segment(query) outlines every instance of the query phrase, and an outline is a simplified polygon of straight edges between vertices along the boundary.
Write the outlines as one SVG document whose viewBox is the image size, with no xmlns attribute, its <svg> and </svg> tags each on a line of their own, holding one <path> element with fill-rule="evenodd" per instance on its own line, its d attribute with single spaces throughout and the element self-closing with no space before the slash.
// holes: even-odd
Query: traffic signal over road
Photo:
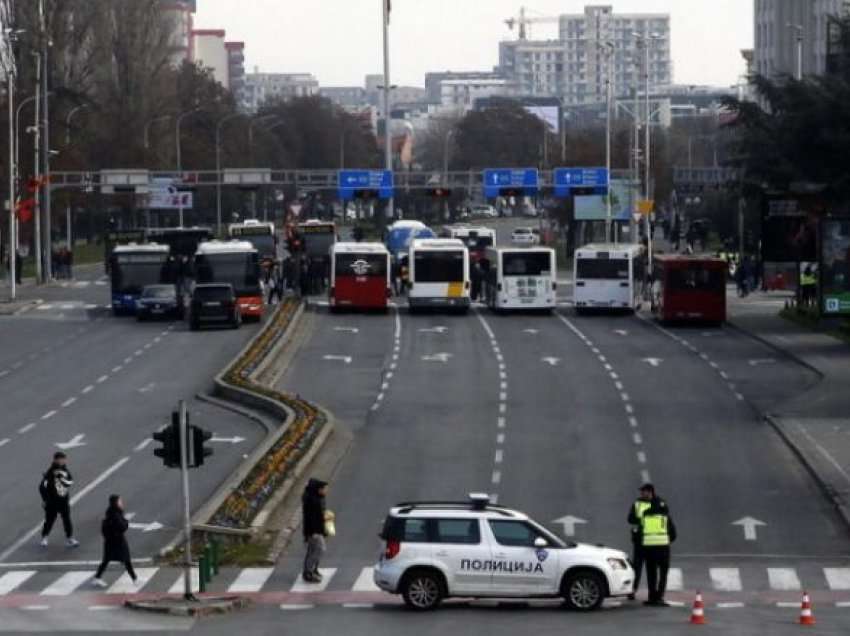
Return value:
<svg viewBox="0 0 850 636">
<path fill-rule="evenodd" d="M 172 423 L 161 431 L 153 433 L 153 439 L 158 442 L 162 442 L 163 447 L 154 449 L 154 455 L 162 459 L 165 466 L 171 468 L 179 468 L 181 465 L 181 454 L 179 420 L 179 414 L 176 412 L 172 412 Z"/>
<path fill-rule="evenodd" d="M 449 198 L 452 193 L 451 189 L 438 187 L 436 188 L 432 188 L 427 191 L 428 196 L 440 199 L 445 198 Z"/>
<path fill-rule="evenodd" d="M 192 455 L 190 459 L 190 467 L 199 467 L 203 465 L 205 457 L 213 455 L 213 449 L 205 446 L 205 443 L 210 441 L 214 437 L 212 433 L 197 426 L 192 426 L 188 428 L 191 435 L 190 440 L 192 451 Z"/>
</svg>

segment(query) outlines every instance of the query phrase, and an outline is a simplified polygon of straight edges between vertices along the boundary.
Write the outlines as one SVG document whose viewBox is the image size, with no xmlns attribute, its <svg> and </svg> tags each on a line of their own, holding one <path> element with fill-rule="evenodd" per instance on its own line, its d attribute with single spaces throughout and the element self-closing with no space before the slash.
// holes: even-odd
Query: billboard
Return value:
<svg viewBox="0 0 850 636">
<path fill-rule="evenodd" d="M 614 179 L 610 183 L 612 218 L 617 221 L 630 221 L 636 198 L 636 188 L 634 182 Z M 578 196 L 574 197 L 575 207 L 575 221 L 605 221 L 607 217 L 607 208 L 606 197 L 602 195 L 593 195 L 591 196 Z"/>
<path fill-rule="evenodd" d="M 850 218 L 842 219 L 826 219 L 822 221 L 821 262 L 821 288 L 822 308 L 824 315 L 850 315 Z"/>
<path fill-rule="evenodd" d="M 540 119 L 549 126 L 550 131 L 554 133 L 560 133 L 560 107 L 557 105 L 533 105 L 523 104 L 523 107 L 526 111 Z"/>
<path fill-rule="evenodd" d="M 814 212 L 806 210 L 804 202 L 797 198 L 766 198 L 762 218 L 762 260 L 766 262 L 812 262 L 817 260 L 817 235 L 818 215 Z"/>
</svg>

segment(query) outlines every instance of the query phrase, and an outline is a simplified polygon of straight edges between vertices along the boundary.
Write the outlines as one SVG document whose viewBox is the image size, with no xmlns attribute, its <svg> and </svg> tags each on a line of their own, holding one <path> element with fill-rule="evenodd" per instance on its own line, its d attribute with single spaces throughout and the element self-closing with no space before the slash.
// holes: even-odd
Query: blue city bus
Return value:
<svg viewBox="0 0 850 636">
<path fill-rule="evenodd" d="M 113 250 L 109 260 L 110 268 L 112 310 L 114 315 L 134 314 L 138 300 L 144 287 L 148 285 L 175 283 L 174 263 L 168 246 L 157 244 L 131 244 L 116 246 Z"/>
</svg>

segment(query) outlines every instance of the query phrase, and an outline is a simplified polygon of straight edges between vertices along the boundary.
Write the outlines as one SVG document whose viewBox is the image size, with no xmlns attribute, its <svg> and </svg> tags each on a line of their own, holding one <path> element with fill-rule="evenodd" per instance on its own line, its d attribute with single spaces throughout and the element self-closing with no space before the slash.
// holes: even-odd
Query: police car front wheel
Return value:
<svg viewBox="0 0 850 636">
<path fill-rule="evenodd" d="M 605 586 L 602 576 L 595 572 L 587 570 L 569 574 L 564 582 L 562 592 L 566 605 L 571 609 L 581 611 L 589 611 L 597 609 L 603 602 L 605 595 Z"/>
<path fill-rule="evenodd" d="M 415 610 L 424 611 L 436 608 L 440 603 L 444 595 L 442 582 L 438 574 L 425 570 L 411 572 L 405 577 L 402 587 L 402 595 L 407 606 Z"/>
</svg>

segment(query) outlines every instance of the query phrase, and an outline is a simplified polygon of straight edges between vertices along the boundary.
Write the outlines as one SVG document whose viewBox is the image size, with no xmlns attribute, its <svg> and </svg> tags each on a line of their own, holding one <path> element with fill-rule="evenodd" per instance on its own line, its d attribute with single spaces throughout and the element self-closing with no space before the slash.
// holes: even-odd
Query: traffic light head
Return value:
<svg viewBox="0 0 850 636">
<path fill-rule="evenodd" d="M 176 413 L 172 413 L 172 424 L 168 426 L 160 431 L 153 433 L 153 440 L 163 443 L 162 447 L 154 449 L 154 455 L 162 459 L 165 466 L 171 468 L 179 468 L 181 465 L 181 453 L 179 431 L 179 415 Z"/>
<path fill-rule="evenodd" d="M 452 193 L 449 188 L 444 188 L 439 187 L 435 188 L 428 189 L 429 196 L 436 198 L 446 198 L 450 197 Z"/>
<path fill-rule="evenodd" d="M 191 437 L 191 441 L 193 452 L 193 460 L 190 465 L 193 467 L 199 467 L 203 465 L 205 457 L 213 455 L 213 449 L 205 447 L 205 443 L 210 441 L 214 437 L 212 433 L 197 426 L 190 427 Z"/>
</svg>

